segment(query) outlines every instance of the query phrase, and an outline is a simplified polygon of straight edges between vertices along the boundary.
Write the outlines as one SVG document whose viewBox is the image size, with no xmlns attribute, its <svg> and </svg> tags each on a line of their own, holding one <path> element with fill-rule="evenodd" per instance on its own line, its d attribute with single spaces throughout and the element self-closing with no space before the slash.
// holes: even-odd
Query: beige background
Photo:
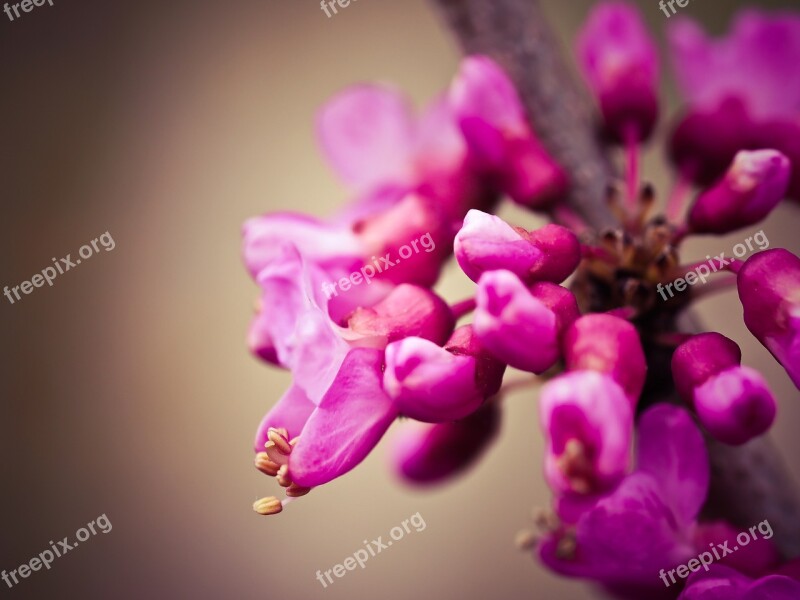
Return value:
<svg viewBox="0 0 800 600">
<path fill-rule="evenodd" d="M 553 578 L 511 544 L 516 531 L 527 524 L 530 509 L 550 501 L 540 474 L 541 443 L 532 391 L 509 398 L 502 437 L 476 471 L 445 488 L 421 493 L 401 487 L 386 470 L 382 446 L 355 472 L 290 506 L 280 518 L 260 519 L 249 510 L 255 498 L 277 492 L 277 485 L 252 469 L 251 440 L 259 419 L 287 385 L 288 375 L 264 367 L 246 354 L 244 336 L 256 290 L 239 262 L 239 226 L 246 217 L 284 207 L 324 215 L 347 198 L 314 149 L 313 112 L 329 95 L 353 82 L 376 79 L 396 82 L 420 103 L 444 88 L 459 60 L 451 40 L 423 1 L 360 0 L 328 20 L 314 0 L 129 2 L 56 0 L 11 23 L 0 14 L 0 175 L 2 182 L 0 285 L 15 285 L 108 229 L 118 244 L 12 306 L 0 300 L 0 452 L 0 569 L 12 569 L 104 512 L 114 531 L 93 539 L 9 591 L 7 597 L 223 598 L 594 598 L 584 585 Z M 744 344 L 746 360 L 766 373 L 780 395 L 781 413 L 774 435 L 790 458 L 797 455 L 798 392 L 742 325 L 735 294 L 702 302 L 704 321 Z M 418 511 L 428 525 L 325 590 L 313 577 Z M 771 242 L 797 251 L 798 207 L 782 206 L 763 227 Z M 570 43 L 590 1 L 544 2 L 565 43 Z M 716 32 L 724 29 L 735 3 L 694 2 L 681 12 L 699 17 Z M 687 259 L 727 250 L 751 232 L 688 245 Z M 471 286 L 450 266 L 440 291 L 451 301 L 468 294 Z M 656 146 L 645 163 L 646 175 L 665 191 L 669 179 Z M 653 2 L 640 3 L 649 23 L 660 31 L 667 20 Z M 529 216 L 507 209 L 505 215 L 524 226 L 536 223 Z"/>
</svg>

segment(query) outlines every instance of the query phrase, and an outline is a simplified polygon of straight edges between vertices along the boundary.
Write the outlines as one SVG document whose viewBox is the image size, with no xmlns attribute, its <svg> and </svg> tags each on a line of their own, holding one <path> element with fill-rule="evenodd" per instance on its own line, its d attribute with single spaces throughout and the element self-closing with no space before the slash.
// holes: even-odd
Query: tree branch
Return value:
<svg viewBox="0 0 800 600">
<path fill-rule="evenodd" d="M 598 230 L 619 225 L 605 205 L 606 188 L 616 177 L 603 149 L 593 132 L 591 107 L 573 79 L 565 75 L 567 68 L 559 47 L 543 16 L 538 2 L 531 0 L 433 0 L 457 37 L 464 54 L 485 54 L 501 64 L 517 87 L 534 130 L 553 156 L 570 176 L 572 185 L 571 206 Z"/>
<path fill-rule="evenodd" d="M 534 129 L 546 147 L 572 177 L 571 205 L 595 229 L 618 226 L 605 204 L 605 189 L 616 177 L 603 148 L 594 134 L 590 105 L 574 80 L 570 77 L 559 48 L 536 0 L 432 0 L 443 15 L 466 54 L 485 54 L 503 66 L 517 87 Z M 722 518 L 743 529 L 768 519 L 774 531 L 774 541 L 785 557 L 800 556 L 800 502 L 794 485 L 778 452 L 765 437 L 735 449 L 709 440 L 712 482 L 704 517 Z M 675 400 L 669 365 L 670 354 L 651 353 L 648 357 L 650 382 L 658 384 L 649 392 L 666 401 Z"/>
</svg>

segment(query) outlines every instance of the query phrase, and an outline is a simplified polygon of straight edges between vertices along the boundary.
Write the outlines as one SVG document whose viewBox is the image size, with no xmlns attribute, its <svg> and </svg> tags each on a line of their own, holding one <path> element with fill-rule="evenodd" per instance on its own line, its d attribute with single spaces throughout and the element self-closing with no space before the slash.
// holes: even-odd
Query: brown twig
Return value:
<svg viewBox="0 0 800 600">
<path fill-rule="evenodd" d="M 594 132 L 590 107 L 576 82 L 569 75 L 560 48 L 545 20 L 537 0 L 431 0 L 441 12 L 464 52 L 470 54 L 480 53 L 491 57 L 503 66 L 517 87 L 534 129 L 545 145 L 572 177 L 572 191 L 570 202 L 572 208 L 597 230 L 618 225 L 605 203 L 605 191 L 616 176 L 605 153 Z M 767 519 L 775 532 L 774 540 L 785 557 L 800 556 L 800 502 L 793 482 L 778 452 L 767 439 L 763 438 L 736 449 L 709 440 L 708 446 L 712 468 L 712 486 L 704 513 L 706 517 L 723 518 L 739 527 L 747 528 Z M 669 361 L 671 353 L 649 353 L 649 395 L 664 400 L 674 400 Z"/>
<path fill-rule="evenodd" d="M 547 25 L 537 2 L 530 0 L 434 0 L 457 38 L 465 54 L 486 54 L 502 65 L 516 85 L 537 135 L 570 176 L 572 185 L 571 203 L 575 211 L 598 230 L 618 224 L 604 202 L 607 185 L 617 179 L 601 145 L 593 133 L 591 108 L 576 82 L 565 74 L 567 70 L 561 50 Z"/>
</svg>

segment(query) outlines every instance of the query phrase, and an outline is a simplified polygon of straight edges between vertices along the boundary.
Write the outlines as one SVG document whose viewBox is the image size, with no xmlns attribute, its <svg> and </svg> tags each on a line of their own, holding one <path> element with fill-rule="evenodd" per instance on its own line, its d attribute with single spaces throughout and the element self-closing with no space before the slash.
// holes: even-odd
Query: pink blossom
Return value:
<svg viewBox="0 0 800 600">
<path fill-rule="evenodd" d="M 770 249 L 751 256 L 738 273 L 737 280 L 739 295 L 744 311 L 744 321 L 750 331 L 772 354 L 785 369 L 796 386 L 800 389 L 800 259 L 785 249 Z"/>
<path fill-rule="evenodd" d="M 658 112 L 658 59 L 655 46 L 638 12 L 632 5 L 621 2 L 603 2 L 594 7 L 580 33 L 577 44 L 577 53 L 583 73 L 597 100 L 607 128 L 614 137 L 622 141 L 641 141 L 651 134 Z"/>
<path fill-rule="evenodd" d="M 551 283 L 542 282 L 535 284 L 529 289 L 509 270 L 486 271 L 479 280 L 476 298 L 477 306 L 474 319 L 474 327 L 479 339 L 496 357 L 513 367 L 540 374 L 552 367 L 561 356 L 560 343 L 563 332 L 579 315 L 577 303 L 573 295 L 566 289 Z"/>
<path fill-rule="evenodd" d="M 766 432 L 773 423 L 777 409 L 776 401 L 765 380 L 758 372 L 750 368 L 741 366 L 741 351 L 736 343 L 718 333 L 707 333 L 694 336 L 676 349 L 672 361 L 673 376 L 678 390 L 686 401 L 693 406 L 701 423 L 716 439 L 729 444 L 741 444 Z"/>
</svg>

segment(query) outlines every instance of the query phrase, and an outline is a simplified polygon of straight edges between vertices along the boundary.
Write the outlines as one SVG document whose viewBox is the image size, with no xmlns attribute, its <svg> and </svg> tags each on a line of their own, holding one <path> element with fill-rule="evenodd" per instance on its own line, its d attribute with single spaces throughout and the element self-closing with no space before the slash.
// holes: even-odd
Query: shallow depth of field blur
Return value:
<svg viewBox="0 0 800 600">
<path fill-rule="evenodd" d="M 246 352 L 245 333 L 256 292 L 239 258 L 239 226 L 246 217 L 285 208 L 325 216 L 346 198 L 314 147 L 313 113 L 334 91 L 363 80 L 392 81 L 421 103 L 445 88 L 460 58 L 452 39 L 424 0 L 358 0 L 329 20 L 314 0 L 144 1 L 55 0 L 11 23 L 0 14 L 0 182 L 0 285 L 16 285 L 107 230 L 117 248 L 100 254 L 13 305 L 0 301 L 0 569 L 12 570 L 104 512 L 114 526 L 7 592 L 8 597 L 309 598 L 589 598 L 594 593 L 578 582 L 557 579 L 512 545 L 515 532 L 529 524 L 530 509 L 548 504 L 551 495 L 543 481 L 535 392 L 523 390 L 508 398 L 500 440 L 476 469 L 450 486 L 422 492 L 402 487 L 385 467 L 383 446 L 355 471 L 290 506 L 280 516 L 262 520 L 251 511 L 253 500 L 276 492 L 275 483 L 253 469 L 251 443 L 258 420 L 288 385 L 289 375 L 261 365 Z M 708 329 L 719 330 L 743 346 L 745 362 L 759 369 L 772 384 L 781 405 L 773 435 L 786 458 L 797 457 L 800 397 L 783 370 L 746 331 L 734 292 L 700 302 L 699 313 Z M 782 205 L 760 226 L 721 238 L 687 243 L 686 259 L 720 253 L 762 228 L 772 244 L 800 253 L 798 208 Z M 427 524 L 324 590 L 314 577 L 419 511 Z M 567 49 L 591 2 L 542 0 Z M 692 2 L 681 11 L 720 33 L 742 2 Z M 658 143 L 648 150 L 642 175 L 665 194 L 671 180 Z M 438 290 L 449 301 L 466 297 L 473 285 L 451 263 Z M 667 20 L 654 0 L 637 3 L 660 41 Z M 536 218 L 506 205 L 500 214 L 517 225 L 536 226 Z M 664 64 L 669 115 L 678 103 Z M 757 3 L 764 8 L 794 5 L 778 1 Z M 792 460 L 788 468 L 800 480 L 800 463 Z"/>
</svg>

